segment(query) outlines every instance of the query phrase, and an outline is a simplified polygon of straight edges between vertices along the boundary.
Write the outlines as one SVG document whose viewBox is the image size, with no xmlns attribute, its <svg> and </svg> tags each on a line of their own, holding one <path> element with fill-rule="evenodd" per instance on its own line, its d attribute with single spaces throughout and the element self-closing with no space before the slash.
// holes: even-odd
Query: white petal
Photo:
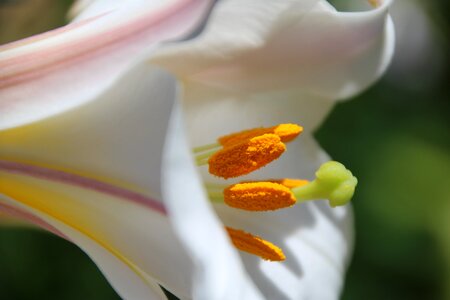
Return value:
<svg viewBox="0 0 450 300">
<path fill-rule="evenodd" d="M 249 94 L 224 91 L 205 86 L 186 84 L 184 93 L 185 109 L 189 138 L 192 145 L 197 146 L 212 143 L 220 136 L 247 129 L 264 126 L 271 126 L 281 123 L 297 123 L 303 126 L 306 132 L 313 132 L 320 124 L 329 112 L 334 103 L 327 98 L 309 94 L 295 88 L 277 91 Z"/>
<path fill-rule="evenodd" d="M 103 272 L 119 294 L 125 299 L 165 299 L 160 288 L 156 283 L 149 280 L 144 281 L 125 264 L 110 252 L 100 246 L 93 240 L 87 236 L 82 234 L 78 231 L 62 222 L 47 215 L 35 209 L 25 206 L 18 202 L 10 198 L 0 194 L 0 204 L 6 204 L 20 211 L 24 214 L 30 215 L 34 218 L 39 218 L 41 227 L 43 222 L 45 222 L 45 230 L 49 227 L 58 228 L 65 234 L 64 238 L 69 239 L 76 244 L 90 256 Z"/>
<path fill-rule="evenodd" d="M 176 44 L 160 49 L 152 61 L 168 68 L 180 77 L 191 81 L 224 89 L 251 92 L 297 88 L 310 93 L 333 99 L 348 97 L 364 89 L 380 76 L 386 68 L 393 52 L 393 31 L 391 22 L 387 14 L 389 1 L 378 8 L 367 12 L 339 13 L 330 8 L 326 1 L 285 1 L 229 0 L 220 2 L 215 8 L 205 29 L 200 37 L 182 44 Z"/>
<path fill-rule="evenodd" d="M 191 281 L 192 265 L 174 234 L 168 218 L 162 212 L 134 202 L 129 198 L 99 190 L 90 185 L 81 186 L 72 181 L 61 182 L 50 176 L 45 177 L 29 168 L 11 170 L 2 166 L 0 170 L 0 179 L 3 184 L 0 188 L 0 192 L 6 194 L 10 201 L 2 200 L 8 205 L 33 215 L 62 233 L 65 237 L 79 246 L 96 262 L 124 299 L 145 299 L 153 295 L 156 282 L 164 284 L 171 291 L 184 297 L 191 295 Z"/>
<path fill-rule="evenodd" d="M 114 183 L 122 187 L 131 188 L 131 193 L 144 192 L 143 196 L 153 195 L 155 201 L 161 201 L 160 186 L 161 158 L 170 114 L 175 98 L 176 82 L 171 76 L 148 65 L 141 65 L 128 72 L 111 88 L 106 91 L 94 101 L 72 110 L 28 125 L 0 132 L 0 157 L 20 161 L 32 162 L 39 165 L 50 166 Z M 159 282 L 176 294 L 185 297 L 191 297 L 191 274 L 190 259 L 183 253 L 175 253 L 176 259 L 170 258 L 173 251 L 182 252 L 182 247 L 172 233 L 170 221 L 148 213 L 140 205 L 136 208 L 133 203 L 127 203 L 119 207 L 114 203 L 115 199 L 101 195 L 85 195 L 83 190 L 56 186 L 64 193 L 74 198 L 77 202 L 88 200 L 92 202 L 84 205 L 99 205 L 77 208 L 87 215 L 95 215 L 107 228 L 99 228 L 82 220 L 73 220 L 73 224 L 84 224 L 94 235 L 103 237 L 107 234 L 108 243 L 116 242 L 115 248 L 128 253 L 137 266 L 145 271 L 143 276 L 152 276 L 160 268 L 165 269 L 164 274 L 158 277 Z M 94 259 L 117 290 L 129 299 L 142 299 L 149 288 L 135 288 L 131 285 L 141 285 L 134 275 L 122 282 L 113 278 L 125 276 L 109 264 L 102 263 L 107 257 L 96 253 L 81 240 L 72 240 L 86 251 Z M 89 181 L 71 180 L 81 186 L 93 186 Z M 60 208 L 60 214 L 69 213 L 74 210 Z M 155 270 L 155 260 L 167 265 L 157 265 Z M 62 174 L 60 177 L 71 179 L 68 175 Z M 52 188 L 46 183 L 46 189 Z M 140 297 L 133 297 L 138 293 Z"/>
<path fill-rule="evenodd" d="M 261 295 L 245 272 L 236 252 L 232 247 L 224 232 L 223 226 L 214 214 L 202 188 L 202 184 L 192 160 L 191 153 L 185 138 L 180 108 L 178 108 L 172 116 L 163 164 L 163 192 L 170 218 L 179 238 L 190 255 L 195 264 L 193 295 L 193 299 L 262 299 Z"/>
<path fill-rule="evenodd" d="M 141 65 L 127 72 L 116 84 L 89 103 L 61 114 L 24 126 L 0 131 L 0 157 L 16 161 L 24 161 L 82 174 L 117 184 L 121 183 L 128 187 L 132 187 L 160 200 L 160 181 L 161 159 L 170 114 L 175 98 L 176 82 L 171 76 L 148 65 Z"/>
<path fill-rule="evenodd" d="M 101 92 L 112 85 L 125 71 L 151 54 L 155 45 L 164 40 L 179 38 L 189 33 L 200 23 L 210 3 L 206 0 L 181 0 L 162 5 L 157 8 L 144 5 L 120 8 L 89 19 L 74 23 L 50 32 L 0 47 L 0 129 L 8 128 L 32 122 L 67 110 L 93 100 Z"/>
<path fill-rule="evenodd" d="M 184 272 L 181 268 L 178 276 L 194 275 L 195 279 L 194 294 L 200 299 L 214 299 L 223 295 L 225 299 L 250 298 L 257 299 L 257 293 L 244 272 L 235 251 L 231 247 L 223 231 L 223 226 L 218 222 L 213 226 L 215 218 L 208 207 L 200 185 L 196 178 L 184 140 L 182 130 L 173 129 L 170 135 L 176 145 L 174 151 L 178 154 L 180 149 L 187 159 L 170 166 L 171 173 L 163 184 L 170 195 L 160 195 L 159 188 L 162 148 L 166 137 L 169 114 L 175 98 L 175 82 L 173 78 L 160 70 L 143 65 L 132 69 L 110 89 L 90 103 L 67 112 L 29 125 L 0 132 L 0 157 L 13 157 L 17 161 L 29 161 L 44 165 L 55 166 L 59 169 L 74 171 L 79 174 L 87 174 L 93 178 L 107 179 L 113 183 L 117 180 L 126 187 L 131 185 L 134 191 L 141 191 L 148 195 L 163 197 L 174 220 L 173 224 L 181 241 L 188 241 L 187 247 L 192 260 L 196 263 L 195 271 Z M 163 285 L 180 296 L 187 297 L 191 295 L 187 291 L 162 280 Z M 149 241 L 156 238 L 149 236 L 136 236 L 134 243 Z M 129 217 L 128 207 L 124 207 L 116 210 L 121 212 L 121 216 Z M 109 215 L 104 219 L 121 227 L 121 223 Z M 145 255 L 152 257 L 152 252 L 145 252 L 138 264 L 141 268 L 145 261 Z M 93 211 L 102 216 L 103 208 L 96 209 L 90 208 L 85 211 Z M 113 225 L 115 233 L 120 240 L 122 234 Z M 181 267 L 180 263 L 169 262 L 174 267 Z M 80 196 L 80 191 L 72 191 L 72 195 Z M 132 245 L 133 241 L 121 242 Z M 151 228 L 158 228 L 162 225 L 156 225 Z"/>
</svg>

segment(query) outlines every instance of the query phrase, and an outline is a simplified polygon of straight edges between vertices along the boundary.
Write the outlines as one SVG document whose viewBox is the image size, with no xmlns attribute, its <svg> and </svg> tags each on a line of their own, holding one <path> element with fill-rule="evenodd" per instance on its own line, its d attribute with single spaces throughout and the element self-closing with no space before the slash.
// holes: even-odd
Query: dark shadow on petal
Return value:
<svg viewBox="0 0 450 300">
<path fill-rule="evenodd" d="M 343 213 L 341 216 L 336 215 L 338 214 L 333 213 L 333 209 L 338 209 L 336 208 L 331 208 L 328 203 L 328 201 L 317 201 L 314 203 L 318 210 L 333 224 L 338 228 L 342 230 L 339 231 L 344 234 L 347 231 L 343 229 L 345 229 L 350 225 L 348 224 L 352 224 L 352 218 L 349 218 L 350 210 L 347 210 L 344 215 Z M 346 236 L 347 240 L 349 239 Z"/>
<path fill-rule="evenodd" d="M 312 208 L 313 203 L 308 203 L 277 211 L 271 212 L 247 212 L 234 209 L 219 204 L 215 205 L 216 211 L 218 213 L 225 225 L 229 225 L 249 232 L 273 243 L 282 248 L 287 260 L 281 263 L 294 276 L 300 278 L 304 276 L 304 273 L 301 262 L 301 253 L 293 252 L 286 242 L 291 235 L 295 234 L 300 230 L 313 227 L 316 221 L 313 215 Z M 287 299 L 285 292 L 273 282 L 273 279 L 261 269 L 261 258 L 245 253 L 241 253 L 242 259 L 246 269 L 257 286 L 268 299 Z M 273 264 L 278 264 L 281 262 L 273 262 Z"/>
<path fill-rule="evenodd" d="M 242 260 L 246 269 L 251 275 L 252 280 L 256 284 L 258 288 L 267 299 L 288 300 L 288 297 L 284 294 L 280 288 L 273 283 L 271 279 L 266 276 L 260 269 L 261 258 L 245 253 L 242 253 L 241 256 L 243 258 Z"/>
</svg>

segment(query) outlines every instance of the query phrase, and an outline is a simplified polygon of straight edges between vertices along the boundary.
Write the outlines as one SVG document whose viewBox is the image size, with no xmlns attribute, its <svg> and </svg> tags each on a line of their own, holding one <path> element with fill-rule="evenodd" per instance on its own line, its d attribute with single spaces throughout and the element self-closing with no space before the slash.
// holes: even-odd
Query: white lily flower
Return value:
<svg viewBox="0 0 450 300">
<path fill-rule="evenodd" d="M 336 299 L 340 292 L 352 242 L 351 212 L 348 206 L 330 209 L 324 202 L 307 203 L 275 212 L 244 212 L 219 204 L 211 205 L 203 186 L 214 179 L 206 173 L 202 178 L 192 158 L 191 147 L 214 142 L 219 136 L 235 131 L 281 123 L 301 123 L 308 132 L 291 144 L 285 157 L 247 178 L 299 177 L 311 179 L 314 171 L 328 159 L 311 135 L 337 99 L 349 97 L 367 87 L 383 73 L 392 55 L 393 41 L 392 25 L 387 13 L 388 1 L 370 12 L 338 13 L 327 2 L 319 0 L 288 1 L 224 0 L 215 6 L 198 38 L 158 46 L 156 42 L 178 39 L 200 24 L 209 3 L 197 0 L 159 1 L 99 1 L 80 1 L 75 22 L 58 30 L 5 46 L 0 51 L 0 210 L 31 221 L 75 243 L 93 259 L 119 294 L 124 299 L 163 299 L 158 283 L 183 299 Z M 234 249 L 223 225 L 259 234 L 280 246 L 286 255 L 285 262 L 268 262 Z"/>
</svg>

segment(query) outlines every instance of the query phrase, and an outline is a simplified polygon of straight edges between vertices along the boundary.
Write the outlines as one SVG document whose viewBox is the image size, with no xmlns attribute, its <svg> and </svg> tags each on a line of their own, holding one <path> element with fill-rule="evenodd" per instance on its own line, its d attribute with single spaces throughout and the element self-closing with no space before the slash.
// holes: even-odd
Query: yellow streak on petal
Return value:
<svg viewBox="0 0 450 300">
<path fill-rule="evenodd" d="M 128 182 L 118 179 L 74 167 L 65 166 L 55 163 L 48 162 L 48 160 L 60 157 L 66 158 L 65 153 L 73 153 L 73 145 L 67 144 L 63 142 L 58 138 L 54 138 L 45 122 L 41 123 L 35 123 L 14 128 L 9 129 L 4 131 L 0 131 L 0 159 L 20 163 L 56 170 L 94 179 L 107 183 L 139 193 L 148 194 L 148 192 Z M 26 149 L 25 154 L 21 154 L 17 149 Z M 34 158 L 37 154 L 39 158 L 39 162 Z"/>
<path fill-rule="evenodd" d="M 240 250 L 260 257 L 265 260 L 272 261 L 281 261 L 285 260 L 285 256 L 283 252 L 280 248 L 268 241 L 264 240 L 259 237 L 253 235 L 244 231 L 226 227 L 226 229 L 231 239 L 233 244 L 236 248 Z"/>
<path fill-rule="evenodd" d="M 21 176 L 0 172 L 0 192 L 8 197 L 17 201 L 24 205 L 40 212 L 64 224 L 81 233 L 94 241 L 109 252 L 128 267 L 145 283 L 152 289 L 154 284 L 148 280 L 148 274 L 142 270 L 134 263 L 113 247 L 90 231 L 87 227 L 91 220 L 88 216 L 82 213 L 86 208 L 75 204 L 74 200 L 63 194 L 45 189 L 41 186 L 25 183 L 26 179 Z"/>
</svg>

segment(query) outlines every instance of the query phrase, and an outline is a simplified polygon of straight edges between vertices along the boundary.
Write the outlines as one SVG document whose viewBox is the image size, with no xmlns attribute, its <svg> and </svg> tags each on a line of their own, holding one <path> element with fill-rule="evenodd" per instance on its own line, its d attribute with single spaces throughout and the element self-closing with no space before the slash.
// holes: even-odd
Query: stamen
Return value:
<svg viewBox="0 0 450 300">
<path fill-rule="evenodd" d="M 224 196 L 224 202 L 231 207 L 252 211 L 262 211 L 275 210 L 291 206 L 296 203 L 296 199 L 290 189 L 280 184 L 271 182 L 250 182 L 248 183 L 240 183 L 232 185 L 225 189 L 223 194 Z"/>
<path fill-rule="evenodd" d="M 198 166 L 205 165 L 207 164 L 210 157 L 218 151 L 216 148 L 215 150 L 211 150 L 204 153 L 203 153 L 196 155 L 196 162 Z"/>
<path fill-rule="evenodd" d="M 302 201 L 318 199 L 329 199 L 330 206 L 334 207 L 344 205 L 350 201 L 354 193 L 357 182 L 357 178 L 353 176 L 351 172 L 345 168 L 345 166 L 340 163 L 333 161 L 329 161 L 321 166 L 316 173 L 316 179 L 313 181 L 303 186 L 293 188 L 292 191 L 298 201 Z"/>
<path fill-rule="evenodd" d="M 250 173 L 266 165 L 272 161 L 280 157 L 281 155 L 286 149 L 285 145 L 281 142 L 280 137 L 274 134 L 264 134 L 224 148 L 218 151 L 211 156 L 208 161 L 209 165 L 209 172 L 212 174 L 226 179 L 241 176 Z"/>
<path fill-rule="evenodd" d="M 217 143 L 212 143 L 214 144 L 209 144 L 193 148 L 192 150 L 195 154 L 207 151 L 210 151 L 221 147 L 221 144 Z"/>
<path fill-rule="evenodd" d="M 228 227 L 225 227 L 231 239 L 234 246 L 238 249 L 258 256 L 265 260 L 272 261 L 281 261 L 285 260 L 285 256 L 283 252 L 280 248 L 273 244 L 256 236 L 254 236 L 249 233 L 239 230 Z"/>
<path fill-rule="evenodd" d="M 291 141 L 299 135 L 303 130 L 301 126 L 294 124 L 281 124 L 268 128 L 260 127 L 262 128 L 256 128 L 235 133 L 220 137 L 218 140 L 219 143 L 224 146 L 228 146 L 250 139 L 254 137 L 259 136 L 266 134 L 275 134 L 279 136 L 282 142 L 286 143 Z"/>
</svg>

